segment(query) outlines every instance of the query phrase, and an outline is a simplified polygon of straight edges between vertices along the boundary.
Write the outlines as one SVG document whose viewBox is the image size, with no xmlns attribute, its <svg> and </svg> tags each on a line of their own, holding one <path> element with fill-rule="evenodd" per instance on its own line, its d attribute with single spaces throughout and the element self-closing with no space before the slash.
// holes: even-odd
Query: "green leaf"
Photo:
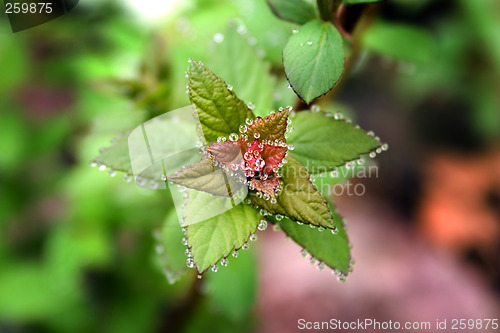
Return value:
<svg viewBox="0 0 500 333">
<path fill-rule="evenodd" d="M 233 87 L 233 91 L 239 98 L 248 103 L 252 102 L 255 106 L 253 112 L 257 115 L 262 116 L 267 115 L 269 111 L 273 108 L 273 91 L 274 85 L 269 72 L 269 67 L 257 53 L 255 46 L 251 45 L 251 39 L 253 38 L 246 33 L 246 27 L 242 25 L 237 26 L 233 21 L 219 38 L 223 38 L 222 42 L 216 44 L 209 63 L 211 68 L 219 77 L 224 78 L 225 82 Z"/>
<path fill-rule="evenodd" d="M 245 123 L 246 118 L 254 119 L 255 117 L 252 112 L 244 102 L 237 97 L 233 91 L 229 89 L 225 82 L 200 63 L 190 59 L 191 65 L 188 72 L 189 81 L 188 90 L 188 94 L 191 102 L 195 107 L 205 139 L 208 143 L 215 142 L 219 136 L 226 136 L 232 133 L 239 133 L 239 126 Z"/>
<path fill-rule="evenodd" d="M 182 228 L 179 222 L 177 214 L 175 209 L 170 209 L 163 224 L 157 245 L 161 247 L 162 251 L 159 255 L 159 263 L 163 269 L 169 283 L 174 283 L 186 269 L 186 258 L 185 251 L 186 247 L 182 244 L 181 239 L 185 236 L 182 232 Z"/>
<path fill-rule="evenodd" d="M 293 154 L 300 162 L 306 166 L 311 173 L 317 173 L 329 171 L 336 167 L 358 158 L 362 155 L 370 152 L 381 145 L 380 141 L 369 135 L 363 130 L 344 120 L 337 120 L 332 117 L 327 117 L 323 114 L 318 112 L 299 112 L 293 120 L 294 129 L 286 141 L 294 145 Z"/>
<path fill-rule="evenodd" d="M 317 228 L 311 228 L 306 225 L 301 225 L 289 219 L 285 218 L 278 222 L 275 217 L 268 217 L 273 223 L 278 224 L 285 233 L 299 245 L 303 247 L 311 256 L 324 263 L 329 267 L 346 275 L 349 273 L 350 262 L 351 258 L 350 252 L 349 241 L 344 229 L 342 219 L 336 213 L 332 213 L 338 233 L 334 234 L 329 230 L 325 230 L 321 231 Z M 330 204 L 331 211 L 334 212 L 334 208 Z"/>
<path fill-rule="evenodd" d="M 367 3 L 371 3 L 383 1 L 384 0 L 343 0 L 343 3 L 346 4 L 356 4 Z"/>
<path fill-rule="evenodd" d="M 363 35 L 362 43 L 364 47 L 373 51 L 392 57 L 403 60 L 414 62 L 418 64 L 428 64 L 436 58 L 436 45 L 429 31 L 418 27 L 396 23 L 391 23 L 380 21 L 373 24 Z"/>
<path fill-rule="evenodd" d="M 200 220 L 193 213 L 203 213 L 203 210 L 207 209 L 207 202 L 217 200 L 222 200 L 225 198 L 219 197 L 211 197 L 202 192 L 190 191 L 189 197 L 186 207 L 185 221 L 187 229 L 188 245 L 192 252 L 195 266 L 199 272 L 203 272 L 211 266 L 216 264 L 220 259 L 227 256 L 234 250 L 241 248 L 252 233 L 254 233 L 260 221 L 260 214 L 252 207 L 241 203 L 222 213 L 213 217 L 194 223 L 190 222 Z"/>
<path fill-rule="evenodd" d="M 283 61 L 286 75 L 292 87 L 299 97 L 308 103 L 320 96 L 327 93 L 332 88 L 342 75 L 344 68 L 344 51 L 342 37 L 336 29 L 331 23 L 318 20 L 313 20 L 301 27 L 298 32 L 292 35 L 289 39 L 283 53 Z"/>
<path fill-rule="evenodd" d="M 95 163 L 106 165 L 106 167 L 114 170 L 119 171 L 130 173 L 132 172 L 129 153 L 128 140 L 127 134 L 124 134 L 111 145 L 109 147 L 103 148 L 98 156 L 94 159 Z"/>
<path fill-rule="evenodd" d="M 332 217 L 325 200 L 318 192 L 309 179 L 309 174 L 306 168 L 301 164 L 292 156 L 288 155 L 288 162 L 283 166 L 280 181 L 283 185 L 283 189 L 277 197 L 277 202 L 272 204 L 270 200 L 266 200 L 253 195 L 250 196 L 253 203 L 267 210 L 272 214 L 279 214 L 287 216 L 293 220 L 326 228 L 334 228 Z"/>
<path fill-rule="evenodd" d="M 167 177 L 167 180 L 182 186 L 220 196 L 230 196 L 242 188 L 243 184 L 238 183 L 235 178 L 224 171 L 218 166 L 217 167 L 209 156 L 205 155 L 200 162 L 190 165 L 182 169 L 173 175 Z"/>
<path fill-rule="evenodd" d="M 303 25 L 307 22 L 319 18 L 315 6 L 310 1 L 304 0 L 267 0 L 267 2 L 274 14 L 281 19 L 289 21 Z"/>
<path fill-rule="evenodd" d="M 193 107 L 190 106 L 174 110 L 152 119 L 140 125 L 129 133 L 124 133 L 116 138 L 110 146 L 102 149 L 99 155 L 93 160 L 94 164 L 110 169 L 127 173 L 129 178 L 135 173 L 139 186 L 149 186 L 155 188 L 164 187 L 165 183 L 162 179 L 162 175 L 174 173 L 184 166 L 200 161 L 199 150 L 196 146 L 198 138 L 196 132 L 196 122 L 192 116 Z"/>
<path fill-rule="evenodd" d="M 256 298 L 257 284 L 256 259 L 254 251 L 239 251 L 238 258 L 230 258 L 228 268 L 223 268 L 214 274 L 208 274 L 207 278 L 207 282 L 209 293 L 209 297 L 212 307 L 234 320 L 240 320 L 247 316 L 251 310 L 255 302 Z"/>
</svg>

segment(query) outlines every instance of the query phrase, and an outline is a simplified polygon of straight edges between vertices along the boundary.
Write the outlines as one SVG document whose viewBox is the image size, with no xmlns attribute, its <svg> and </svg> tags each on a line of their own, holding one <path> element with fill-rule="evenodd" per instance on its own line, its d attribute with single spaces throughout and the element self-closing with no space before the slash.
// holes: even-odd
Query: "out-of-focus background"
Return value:
<svg viewBox="0 0 500 333">
<path fill-rule="evenodd" d="M 333 200 L 346 220 L 356 265 L 347 282 L 340 284 L 328 271 L 317 271 L 300 253 L 300 248 L 279 232 L 261 231 L 251 250 L 222 271 L 210 274 L 202 285 L 189 270 L 175 284 L 163 270 L 156 232 L 161 229 L 171 202 L 163 191 L 150 191 L 122 181 L 122 175 L 89 167 L 89 163 L 111 138 L 149 118 L 188 104 L 184 75 L 189 57 L 205 60 L 231 19 L 242 25 L 276 77 L 276 104 L 289 93 L 281 65 L 281 51 L 294 26 L 274 17 L 264 0 L 194 1 L 82 1 L 71 13 L 38 27 L 12 34 L 4 16 L 0 22 L 0 332 L 295 332 L 298 320 L 315 321 L 370 319 L 433 323 L 446 320 L 450 332 L 453 319 L 500 319 L 500 3 L 495 0 L 388 0 L 374 7 L 348 76 L 331 96 L 337 108 L 368 130 L 374 130 L 391 148 L 376 158 L 378 173 L 352 181 L 363 186 L 363 195 L 339 195 Z M 471 331 L 491 332 L 491 328 Z"/>
</svg>

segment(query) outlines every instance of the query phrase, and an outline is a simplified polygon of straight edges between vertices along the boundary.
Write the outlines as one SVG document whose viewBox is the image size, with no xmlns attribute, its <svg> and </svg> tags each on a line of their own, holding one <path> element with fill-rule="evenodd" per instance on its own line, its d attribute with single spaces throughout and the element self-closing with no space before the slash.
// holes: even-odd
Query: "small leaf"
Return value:
<svg viewBox="0 0 500 333">
<path fill-rule="evenodd" d="M 275 146 L 267 145 L 267 144 L 263 146 L 262 157 L 264 159 L 266 164 L 264 168 L 264 172 L 268 174 L 272 173 L 274 168 L 278 167 L 278 165 L 282 162 L 285 157 L 287 153 L 288 149 L 287 147 Z"/>
<path fill-rule="evenodd" d="M 311 228 L 306 225 L 300 225 L 286 218 L 278 222 L 275 217 L 269 217 L 274 223 L 279 225 L 282 230 L 299 245 L 303 247 L 310 255 L 319 261 L 323 262 L 329 267 L 346 275 L 349 273 L 350 260 L 351 258 L 348 238 L 344 229 L 342 219 L 336 213 L 332 213 L 338 233 L 334 234 L 329 230 L 318 231 L 318 228 Z M 334 206 L 330 206 L 331 211 L 334 212 Z"/>
<path fill-rule="evenodd" d="M 278 17 L 284 20 L 289 21 L 303 25 L 309 21 L 319 18 L 315 7 L 310 1 L 304 0 L 267 0 L 267 2 L 274 14 Z"/>
<path fill-rule="evenodd" d="M 217 161 L 221 163 L 227 167 L 229 167 L 233 164 L 239 164 L 242 159 L 242 148 L 239 141 L 236 142 L 226 141 L 224 142 L 217 142 L 207 147 L 207 151 L 212 154 Z"/>
<path fill-rule="evenodd" d="M 280 180 L 283 184 L 283 189 L 277 197 L 277 203 L 271 203 L 271 201 L 252 195 L 250 197 L 253 203 L 267 210 L 272 214 L 281 214 L 287 216 L 293 220 L 326 228 L 334 228 L 332 217 L 325 200 L 318 192 L 309 179 L 309 174 L 306 168 L 293 157 L 288 155 L 288 161 L 283 167 L 282 172 L 283 174 Z"/>
<path fill-rule="evenodd" d="M 344 68 L 344 51 L 342 37 L 336 29 L 331 23 L 318 20 L 313 20 L 301 27 L 298 32 L 292 35 L 289 39 L 283 53 L 283 62 L 285 69 L 286 76 L 297 95 L 306 102 L 309 103 L 314 99 L 326 93 L 332 88 L 342 75 Z"/>
<path fill-rule="evenodd" d="M 272 177 L 264 181 L 255 179 L 251 179 L 251 183 L 255 189 L 256 191 L 266 193 L 271 197 L 276 197 L 276 191 L 279 185 L 279 178 L 277 177 Z"/>
<path fill-rule="evenodd" d="M 226 211 L 218 215 L 196 223 L 191 223 L 189 219 L 194 218 L 189 212 L 203 211 L 206 207 L 207 200 L 214 200 L 204 195 L 191 191 L 186 207 L 186 218 L 188 245 L 191 249 L 195 265 L 199 272 L 203 272 L 211 266 L 216 264 L 220 259 L 229 255 L 233 250 L 241 248 L 250 235 L 255 232 L 260 220 L 260 214 L 252 207 L 241 203 Z"/>
<path fill-rule="evenodd" d="M 110 146 L 102 149 L 99 155 L 94 159 L 96 163 L 106 165 L 107 167 L 117 171 L 130 172 L 132 171 L 129 154 L 128 139 L 128 135 L 124 135 L 118 139 Z"/>
<path fill-rule="evenodd" d="M 253 110 L 254 114 L 261 116 L 266 115 L 273 107 L 273 82 L 272 77 L 269 72 L 269 67 L 258 54 L 255 46 L 251 45 L 251 39 L 253 38 L 246 33 L 246 27 L 242 25 L 236 25 L 235 22 L 231 22 L 223 34 L 223 41 L 216 44 L 209 63 L 212 70 L 220 77 L 224 78 L 225 82 L 233 87 L 233 90 L 239 98 L 248 103 L 252 102 L 256 108 Z"/>
<path fill-rule="evenodd" d="M 252 112 L 245 103 L 236 96 L 234 92 L 229 89 L 225 82 L 208 69 L 199 62 L 191 60 L 191 64 L 188 75 L 189 77 L 188 94 L 191 102 L 195 107 L 205 139 L 208 143 L 215 142 L 219 136 L 226 136 L 232 133 L 238 133 L 240 125 L 245 123 L 246 118 L 254 119 L 255 117 Z"/>
<path fill-rule="evenodd" d="M 285 134 L 287 126 L 287 122 L 290 111 L 290 108 L 286 108 L 272 114 L 268 115 L 263 118 L 258 118 L 250 125 L 249 125 L 246 133 L 249 139 L 255 138 L 255 135 L 258 134 L 259 141 L 268 140 L 274 141 L 276 140 L 285 142 Z"/>
<path fill-rule="evenodd" d="M 361 129 L 355 128 L 353 124 L 344 120 L 337 120 L 332 117 L 328 117 L 318 112 L 299 112 L 294 119 L 294 130 L 290 135 L 287 140 L 294 145 L 293 155 L 302 163 L 307 166 L 308 170 L 312 173 L 317 173 L 331 170 L 335 167 L 343 165 L 347 162 L 359 158 L 360 155 L 366 154 L 380 146 L 381 143 Z"/>
<path fill-rule="evenodd" d="M 188 166 L 182 169 L 173 175 L 167 176 L 167 180 L 182 186 L 220 196 L 231 196 L 240 190 L 244 185 L 237 182 L 234 176 L 230 176 L 227 172 L 223 171 L 220 167 L 215 165 L 213 160 L 208 155 L 204 155 L 200 162 Z"/>
<path fill-rule="evenodd" d="M 170 209 L 162 227 L 158 246 L 161 246 L 160 261 L 161 268 L 163 268 L 169 282 L 173 284 L 186 269 L 186 258 L 185 251 L 186 247 L 180 241 L 184 236 L 182 232 L 182 228 L 179 222 L 177 214 L 175 209 Z"/>
<path fill-rule="evenodd" d="M 414 62 L 418 64 L 426 64 L 431 62 L 436 56 L 436 45 L 429 31 L 415 26 L 391 23 L 379 21 L 371 26 L 367 30 L 363 35 L 362 44 L 366 48 L 385 55 L 399 59 Z"/>
</svg>

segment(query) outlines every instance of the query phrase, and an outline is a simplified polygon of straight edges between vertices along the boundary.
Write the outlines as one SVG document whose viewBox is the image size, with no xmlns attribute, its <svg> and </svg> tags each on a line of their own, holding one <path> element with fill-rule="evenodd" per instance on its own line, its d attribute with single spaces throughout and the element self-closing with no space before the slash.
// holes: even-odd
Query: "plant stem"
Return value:
<svg viewBox="0 0 500 333">
<path fill-rule="evenodd" d="M 332 7 L 331 9 L 332 0 L 317 0 L 317 5 L 320 15 L 321 19 L 328 22 L 331 21 L 332 17 Z"/>
<path fill-rule="evenodd" d="M 182 329 L 191 316 L 193 311 L 202 298 L 201 290 L 204 280 L 194 277 L 193 281 L 186 295 L 178 301 L 170 308 L 168 308 L 157 332 L 177 332 L 182 331 Z"/>
</svg>

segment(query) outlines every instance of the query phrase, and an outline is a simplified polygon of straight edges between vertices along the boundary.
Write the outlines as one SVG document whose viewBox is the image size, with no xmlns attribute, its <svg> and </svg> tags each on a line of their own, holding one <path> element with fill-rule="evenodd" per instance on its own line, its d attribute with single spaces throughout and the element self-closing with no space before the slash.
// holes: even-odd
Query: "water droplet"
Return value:
<svg viewBox="0 0 500 333">
<path fill-rule="evenodd" d="M 163 181 L 166 181 L 167 178 L 165 174 L 162 174 L 160 179 Z"/>
<path fill-rule="evenodd" d="M 309 227 L 312 229 L 314 229 L 316 226 L 312 224 L 309 224 Z"/>
<path fill-rule="evenodd" d="M 187 227 L 182 227 L 182 229 L 181 230 L 184 235 L 188 234 L 187 233 Z"/>
<path fill-rule="evenodd" d="M 264 209 L 261 208 L 260 211 L 260 215 L 264 216 L 268 215 L 268 212 Z"/>
<path fill-rule="evenodd" d="M 228 262 L 229 262 L 227 258 L 224 257 L 220 262 L 222 266 L 226 266 L 224 267 L 228 266 Z"/>
<path fill-rule="evenodd" d="M 389 149 L 389 145 L 386 143 L 385 143 L 381 146 L 382 150 L 387 151 Z"/>
<path fill-rule="evenodd" d="M 263 194 L 263 199 L 266 200 L 266 201 L 270 199 L 270 195 L 266 193 Z"/>
<path fill-rule="evenodd" d="M 278 213 L 275 217 L 277 221 L 279 221 L 283 220 L 284 216 L 279 214 Z"/>
<path fill-rule="evenodd" d="M 202 279 L 202 275 L 200 274 L 198 274 L 197 277 L 198 279 Z"/>
<path fill-rule="evenodd" d="M 378 154 L 382 153 L 382 148 L 380 147 L 376 149 L 376 153 Z"/>
<path fill-rule="evenodd" d="M 322 232 L 326 229 L 324 227 L 320 226 L 318 227 L 318 231 Z"/>
<path fill-rule="evenodd" d="M 233 86 L 231 85 L 227 85 L 228 90 L 233 91 Z"/>
<path fill-rule="evenodd" d="M 336 112 L 334 115 L 334 119 L 339 120 L 343 119 L 343 114 L 340 112 Z"/>
<path fill-rule="evenodd" d="M 272 204 L 276 204 L 277 203 L 277 199 L 273 197 L 273 198 L 270 199 L 270 203 Z"/>
<path fill-rule="evenodd" d="M 312 41 L 308 41 L 306 44 L 310 46 L 311 45 L 313 44 Z"/>
<path fill-rule="evenodd" d="M 330 176 L 333 177 L 337 177 L 338 175 L 338 173 L 336 169 L 334 169 L 330 172 Z"/>
<path fill-rule="evenodd" d="M 294 29 L 292 31 L 293 34 L 297 34 L 299 31 L 300 30 Z"/>
<path fill-rule="evenodd" d="M 185 255 L 188 257 L 192 257 L 192 253 L 190 249 L 186 249 L 185 251 Z"/>
<path fill-rule="evenodd" d="M 107 166 L 105 164 L 101 163 L 98 165 L 98 169 L 101 171 L 102 171 L 106 170 Z"/>
<path fill-rule="evenodd" d="M 260 137 L 260 133 L 256 132 L 254 134 L 254 138 L 257 139 L 261 138 Z"/>
<path fill-rule="evenodd" d="M 301 43 L 298 45 L 302 47 L 302 46 L 305 44 Z"/>
<path fill-rule="evenodd" d="M 252 110 L 256 107 L 255 106 L 252 102 L 249 102 L 247 105 L 248 108 Z"/>
<path fill-rule="evenodd" d="M 216 33 L 213 38 L 213 40 L 217 43 L 221 43 L 224 39 L 224 35 L 221 33 Z"/>
<path fill-rule="evenodd" d="M 146 182 L 146 179 L 145 179 L 140 176 L 138 176 L 136 180 L 137 184 L 140 186 L 144 186 Z"/>
<path fill-rule="evenodd" d="M 314 104 L 313 104 L 310 109 L 312 112 L 318 112 L 320 111 L 320 107 L 318 105 Z"/>
<path fill-rule="evenodd" d="M 212 265 L 211 268 L 212 273 L 213 272 L 217 272 L 218 270 L 218 266 L 216 265 Z"/>
<path fill-rule="evenodd" d="M 262 192 L 257 192 L 256 195 L 258 198 L 262 198 Z"/>
<path fill-rule="evenodd" d="M 300 254 L 304 259 L 308 254 L 308 252 L 305 248 L 301 250 Z"/>
<path fill-rule="evenodd" d="M 258 226 L 258 230 L 262 231 L 266 230 L 267 226 L 268 225 L 266 220 L 262 219 L 262 221 L 261 219 Z"/>
<path fill-rule="evenodd" d="M 186 237 L 185 237 L 183 238 L 182 239 L 182 244 L 186 246 L 188 245 L 188 241 Z"/>
<path fill-rule="evenodd" d="M 246 133 L 248 128 L 247 127 L 246 125 L 240 125 L 239 129 L 240 133 Z"/>
<path fill-rule="evenodd" d="M 247 125 L 251 125 L 253 122 L 254 121 L 250 118 L 246 118 L 245 122 Z"/>
<path fill-rule="evenodd" d="M 195 263 L 194 262 L 193 258 L 189 257 L 191 258 L 187 258 L 186 262 L 186 266 L 189 268 L 193 268 Z"/>
<path fill-rule="evenodd" d="M 312 265 L 316 264 L 317 260 L 316 258 L 312 257 L 311 257 L 309 261 L 311 265 Z"/>
<path fill-rule="evenodd" d="M 365 164 L 365 160 L 361 157 L 357 160 L 357 164 L 360 165 L 364 165 Z"/>
<path fill-rule="evenodd" d="M 377 152 L 373 151 L 369 153 L 370 158 L 375 158 L 376 157 L 376 153 Z"/>
<path fill-rule="evenodd" d="M 334 236 L 335 235 L 338 233 L 338 229 L 336 227 L 332 229 L 331 228 L 331 232 Z"/>
<path fill-rule="evenodd" d="M 155 249 L 158 254 L 159 254 L 163 253 L 165 249 L 164 248 L 163 246 L 158 244 L 158 245 L 155 246 Z"/>
<path fill-rule="evenodd" d="M 323 271 L 325 269 L 326 265 L 324 262 L 320 262 L 318 266 L 317 265 L 317 269 L 320 271 Z"/>
<path fill-rule="evenodd" d="M 239 25 L 237 29 L 237 32 L 242 35 L 243 35 L 247 32 L 247 28 L 243 25 Z"/>
<path fill-rule="evenodd" d="M 369 131 L 366 133 L 368 136 L 372 136 L 373 137 L 375 135 L 373 131 Z"/>
<path fill-rule="evenodd" d="M 257 239 L 257 235 L 255 234 L 251 234 L 249 238 L 251 242 L 252 241 L 256 241 Z"/>
<path fill-rule="evenodd" d="M 241 249 L 243 250 L 247 250 L 249 247 L 248 243 L 246 242 L 242 245 Z"/>
<path fill-rule="evenodd" d="M 347 275 L 344 274 L 340 274 L 337 278 L 338 281 L 342 283 L 346 282 L 348 278 Z"/>
<path fill-rule="evenodd" d="M 96 167 L 97 166 L 97 162 L 94 160 L 93 160 L 89 163 L 91 167 Z"/>
<path fill-rule="evenodd" d="M 234 142 L 235 141 L 239 140 L 238 139 L 238 134 L 234 133 L 231 133 L 229 136 L 229 140 Z"/>
<path fill-rule="evenodd" d="M 238 253 L 236 250 L 232 252 L 232 256 L 236 258 L 237 256 L 238 258 Z"/>
<path fill-rule="evenodd" d="M 128 183 L 132 180 L 132 176 L 131 175 L 127 173 L 127 175 L 126 173 L 123 177 L 123 180 Z"/>
<path fill-rule="evenodd" d="M 116 175 L 116 171 L 115 170 L 110 168 L 109 170 L 108 168 L 108 172 L 109 176 L 114 177 Z"/>
</svg>

